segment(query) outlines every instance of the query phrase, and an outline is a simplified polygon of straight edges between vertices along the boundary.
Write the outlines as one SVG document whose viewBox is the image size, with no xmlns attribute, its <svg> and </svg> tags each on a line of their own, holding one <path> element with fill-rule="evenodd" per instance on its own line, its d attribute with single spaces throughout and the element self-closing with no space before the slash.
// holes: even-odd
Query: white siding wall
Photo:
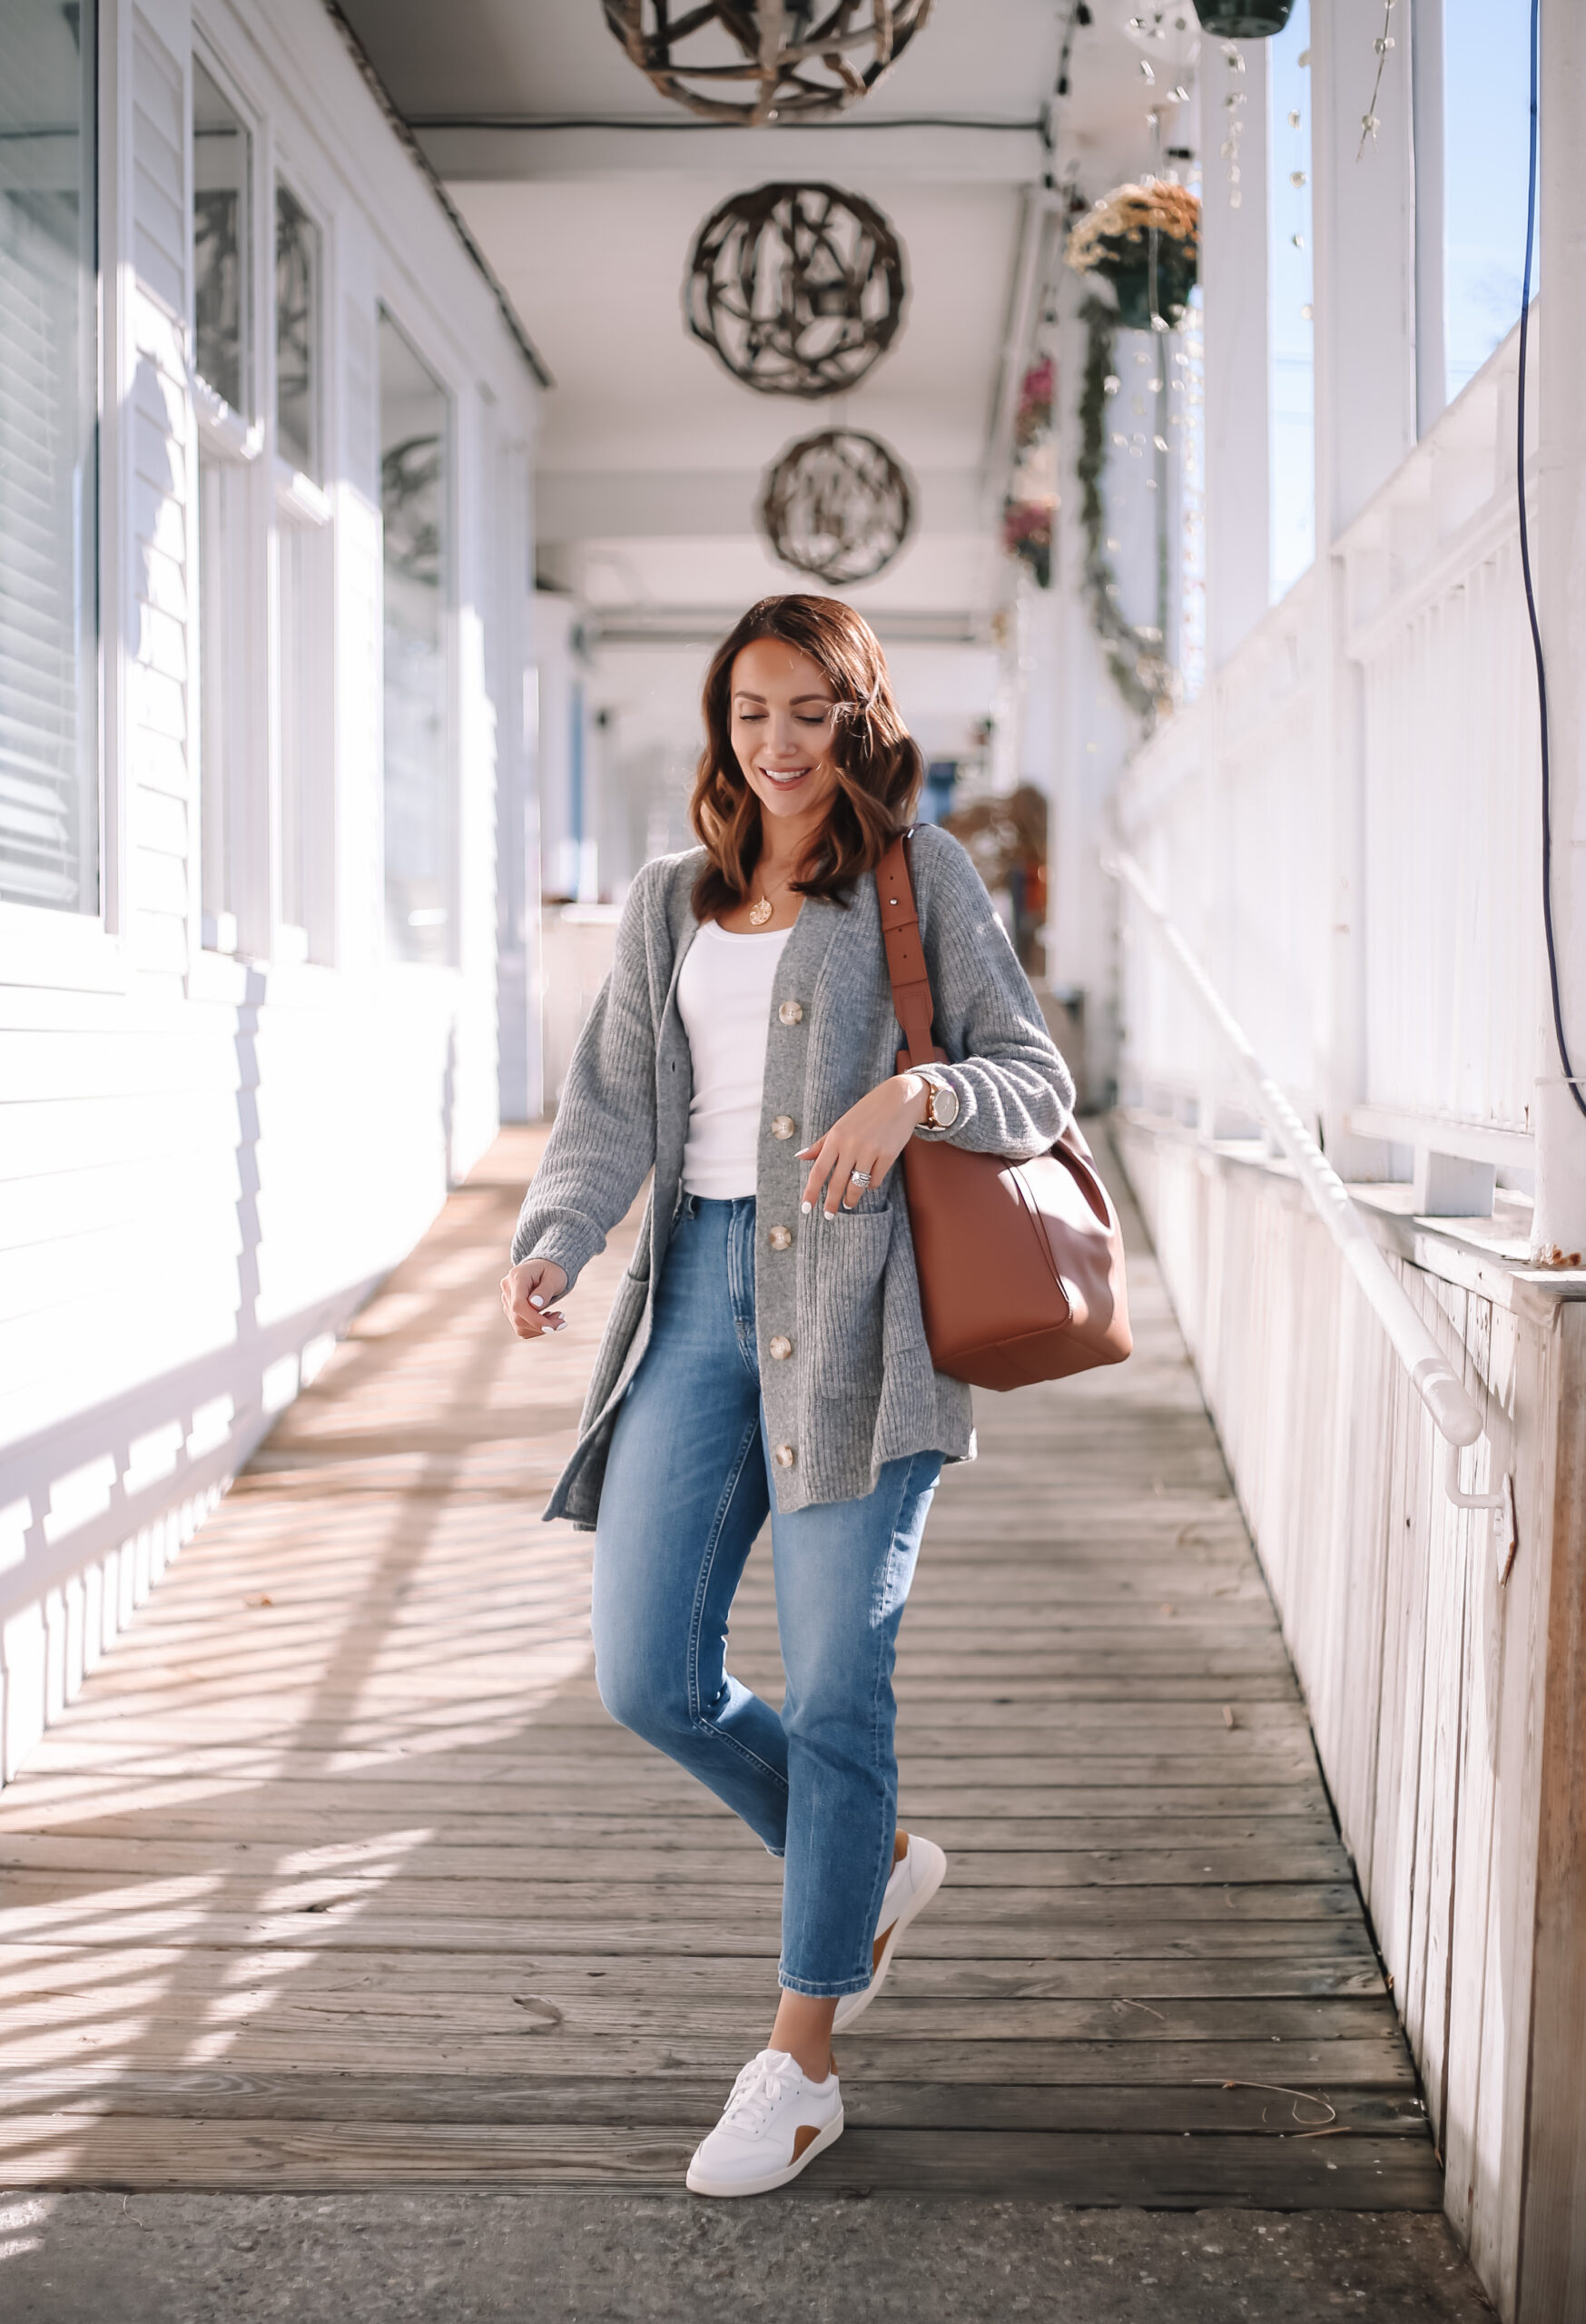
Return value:
<svg viewBox="0 0 1586 2324">
<path fill-rule="evenodd" d="M 105 408 L 101 464 L 105 909 L 96 920 L 0 906 L 0 1773 L 10 1773 L 372 1285 L 406 1251 L 494 1130 L 497 1115 L 495 803 L 498 753 L 527 741 L 491 693 L 522 700 L 525 618 L 490 506 L 507 475 L 525 476 L 535 392 L 523 359 L 422 178 L 393 136 L 318 0 L 262 0 L 190 10 L 184 0 L 102 0 L 102 207 Z M 189 60 L 198 37 L 247 110 L 254 143 L 258 261 L 267 271 L 276 156 L 324 234 L 325 486 L 331 533 L 332 776 L 317 837 L 330 903 L 326 965 L 271 960 L 276 890 L 268 854 L 274 743 L 250 753 L 243 956 L 201 950 L 194 489 L 198 426 L 190 383 Z M 458 933 L 453 967 L 394 965 L 382 958 L 381 563 L 375 318 L 383 301 L 452 395 L 455 490 L 450 656 Z M 274 503 L 269 430 L 252 469 L 248 702 L 270 738 L 267 546 Z M 258 368 L 260 409 L 269 411 L 268 347 Z"/>
</svg>

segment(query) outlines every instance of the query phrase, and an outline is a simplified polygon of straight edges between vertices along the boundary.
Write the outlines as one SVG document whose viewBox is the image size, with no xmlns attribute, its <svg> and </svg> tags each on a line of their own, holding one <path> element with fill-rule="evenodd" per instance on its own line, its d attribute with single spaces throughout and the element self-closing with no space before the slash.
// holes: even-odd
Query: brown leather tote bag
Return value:
<svg viewBox="0 0 1586 2324">
<path fill-rule="evenodd" d="M 951 1143 L 911 1137 L 901 1157 L 926 1334 L 935 1369 L 978 1386 L 1004 1391 L 1121 1361 L 1131 1353 L 1122 1239 L 1116 1213 L 1078 1126 L 1071 1123 L 1050 1150 L 1021 1163 L 960 1148 Z M 906 832 L 892 842 L 875 873 L 892 1001 L 907 1046 L 898 1053 L 899 1071 L 948 1059 L 933 1040 L 934 1011 L 909 867 Z"/>
</svg>

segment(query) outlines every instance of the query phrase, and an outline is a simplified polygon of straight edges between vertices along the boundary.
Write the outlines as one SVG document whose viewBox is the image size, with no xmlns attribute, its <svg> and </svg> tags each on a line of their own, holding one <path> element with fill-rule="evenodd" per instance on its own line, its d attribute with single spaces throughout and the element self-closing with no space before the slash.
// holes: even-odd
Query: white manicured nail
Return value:
<svg viewBox="0 0 1586 2324">
<path fill-rule="evenodd" d="M 529 1304 L 537 1310 L 544 1306 L 544 1298 L 538 1295 L 531 1295 Z"/>
<path fill-rule="evenodd" d="M 802 1204 L 802 1215 L 809 1215 L 813 1206 L 810 1201 L 804 1200 Z"/>
</svg>

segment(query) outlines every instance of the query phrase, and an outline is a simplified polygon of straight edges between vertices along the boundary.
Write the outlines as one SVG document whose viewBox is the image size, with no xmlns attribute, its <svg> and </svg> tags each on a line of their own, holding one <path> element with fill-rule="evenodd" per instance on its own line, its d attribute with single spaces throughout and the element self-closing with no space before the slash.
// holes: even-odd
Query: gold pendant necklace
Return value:
<svg viewBox="0 0 1586 2324">
<path fill-rule="evenodd" d="M 747 916 L 752 928 L 763 928 L 772 918 L 774 907 L 773 898 L 768 895 L 751 904 Z M 785 880 L 778 884 L 777 893 L 785 891 L 791 883 Z"/>
</svg>

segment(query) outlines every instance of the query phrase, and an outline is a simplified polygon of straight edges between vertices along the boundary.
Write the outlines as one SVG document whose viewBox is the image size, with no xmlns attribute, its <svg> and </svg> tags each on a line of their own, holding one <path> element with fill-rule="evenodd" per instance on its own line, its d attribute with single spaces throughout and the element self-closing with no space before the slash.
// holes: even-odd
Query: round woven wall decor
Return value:
<svg viewBox="0 0 1586 2324">
<path fill-rule="evenodd" d="M 689 328 L 738 379 L 761 392 L 817 399 L 852 389 L 866 375 L 893 342 L 901 323 L 906 290 L 903 254 L 887 219 L 866 200 L 827 184 L 777 182 L 735 195 L 712 213 L 696 236 L 685 289 Z"/>
<path fill-rule="evenodd" d="M 932 0 L 705 0 L 675 13 L 669 0 L 603 0 L 608 27 L 661 94 L 706 118 L 744 124 L 821 115 L 846 109 L 868 94 L 926 22 Z"/>
<path fill-rule="evenodd" d="M 799 439 L 784 451 L 764 478 L 759 518 L 774 554 L 782 562 L 835 586 L 871 579 L 888 566 L 901 550 L 913 523 L 913 497 L 908 476 L 893 454 L 873 436 L 855 430 L 830 429 Z"/>
</svg>

